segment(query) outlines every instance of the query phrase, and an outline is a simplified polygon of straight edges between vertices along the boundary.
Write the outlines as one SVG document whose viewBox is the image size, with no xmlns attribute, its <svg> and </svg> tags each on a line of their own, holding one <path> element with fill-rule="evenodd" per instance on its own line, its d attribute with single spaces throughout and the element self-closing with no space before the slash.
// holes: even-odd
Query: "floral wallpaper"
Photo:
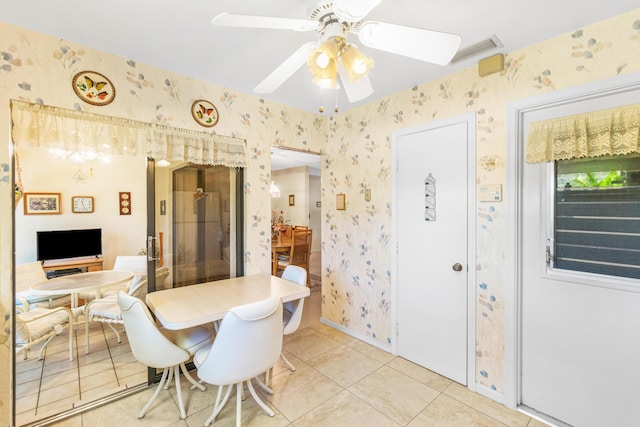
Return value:
<svg viewBox="0 0 640 427">
<path fill-rule="evenodd" d="M 247 273 L 269 272 L 270 248 L 270 144 L 323 153 L 322 174 L 322 281 L 323 317 L 388 347 L 394 342 L 391 333 L 392 290 L 391 239 L 391 197 L 392 189 L 391 136 L 395 130 L 475 111 L 477 119 L 477 183 L 501 183 L 505 188 L 506 120 L 507 105 L 512 101 L 640 70 L 640 8 L 607 20 L 506 55 L 504 71 L 480 79 L 475 66 L 331 117 L 308 113 L 119 57 L 71 42 L 0 23 L 0 128 L 0 140 L 10 141 L 10 98 L 203 131 L 190 116 L 190 104 L 197 99 L 207 99 L 217 105 L 221 119 L 214 132 L 246 139 L 249 156 L 245 189 L 247 242 L 245 257 Z M 477 208 L 476 249 L 476 382 L 501 394 L 504 390 L 504 290 L 513 284 L 505 282 L 505 253 L 508 218 L 505 203 L 482 203 Z M 3 320 L 10 311 L 11 255 L 11 229 L 9 148 L 0 152 L 0 227 L 0 313 Z M 82 70 L 96 70 L 109 77 L 118 90 L 114 102 L 101 108 L 79 101 L 69 84 L 73 76 Z M 9 376 L 8 346 L 0 341 L 0 375 Z M 337 193 L 345 193 L 348 205 L 345 211 L 330 209 Z M 0 388 L 0 408 L 8 407 L 9 384 Z M 365 188 L 374 188 L 370 202 L 365 202 L 362 194 Z"/>
<path fill-rule="evenodd" d="M 323 317 L 374 339 L 384 346 L 393 343 L 391 319 L 392 296 L 391 213 L 392 180 L 391 139 L 393 132 L 403 128 L 456 116 L 472 111 L 476 113 L 477 184 L 501 184 L 506 188 L 506 124 L 507 105 L 514 101 L 548 92 L 640 70 L 640 9 L 506 55 L 504 71 L 481 78 L 473 67 L 438 80 L 425 83 L 330 118 L 327 127 L 328 141 L 323 162 L 323 205 L 332 206 L 336 194 L 345 192 L 348 205 L 345 211 L 323 210 Z M 504 288 L 514 285 L 505 281 L 508 216 L 507 205 L 503 203 L 477 203 L 476 244 L 476 383 L 498 393 L 504 393 Z M 365 202 L 362 195 L 365 188 L 373 188 L 371 202 Z"/>
</svg>

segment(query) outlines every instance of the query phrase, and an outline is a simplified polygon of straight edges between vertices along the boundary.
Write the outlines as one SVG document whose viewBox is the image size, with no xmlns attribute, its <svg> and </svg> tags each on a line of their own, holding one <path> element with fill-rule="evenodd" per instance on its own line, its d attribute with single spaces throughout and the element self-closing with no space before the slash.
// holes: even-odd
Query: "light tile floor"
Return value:
<svg viewBox="0 0 640 427">
<path fill-rule="evenodd" d="M 453 426 L 457 427 L 486 426 L 540 427 L 546 425 L 521 413 L 511 410 L 437 374 L 342 333 L 319 322 L 320 312 L 320 292 L 315 289 L 305 303 L 304 319 L 299 331 L 284 338 L 284 352 L 298 370 L 290 372 L 281 360 L 273 370 L 273 395 L 260 394 L 276 414 L 272 419 L 249 396 L 242 404 L 242 419 L 245 426 L 376 426 Z M 154 391 L 154 387 L 53 424 L 57 427 L 143 426 L 201 426 L 210 415 L 217 391 L 217 387 L 211 386 L 204 392 L 190 390 L 182 383 L 188 417 L 180 421 L 174 386 L 162 392 L 145 417 L 139 421 L 135 416 Z M 231 426 L 235 424 L 235 400 L 231 399 L 217 419 L 215 426 Z"/>
<path fill-rule="evenodd" d="M 260 394 L 277 415 L 270 419 L 249 396 L 242 404 L 243 426 L 350 426 L 354 425 L 381 426 L 501 426 L 540 427 L 546 425 L 521 413 L 511 410 L 437 374 L 320 323 L 321 293 L 315 287 L 305 303 L 303 319 L 298 331 L 284 338 L 284 352 L 298 370 L 290 372 L 281 360 L 274 369 L 272 396 Z M 18 425 L 38 425 L 34 421 L 83 403 L 146 382 L 146 368 L 135 361 L 128 346 L 126 334 L 122 334 L 123 343 L 117 345 L 114 333 L 106 326 L 93 324 L 90 333 L 91 353 L 84 355 L 84 329 L 79 329 L 76 348 L 81 350 L 73 362 L 68 361 L 65 333 L 50 343 L 44 363 L 36 360 L 37 352 L 32 350 L 30 359 L 17 362 L 17 403 Z M 210 415 L 218 388 L 211 386 L 204 392 L 189 390 L 183 381 L 183 389 L 188 416 L 186 420 L 179 420 L 175 388 L 162 392 L 144 419 L 138 420 L 136 415 L 154 391 L 154 387 L 72 417 L 50 424 L 57 427 L 132 426 L 201 426 Z M 235 424 L 235 400 L 231 399 L 214 425 L 230 426 Z M 319 254 L 312 255 L 310 273 L 320 275 Z"/>
</svg>

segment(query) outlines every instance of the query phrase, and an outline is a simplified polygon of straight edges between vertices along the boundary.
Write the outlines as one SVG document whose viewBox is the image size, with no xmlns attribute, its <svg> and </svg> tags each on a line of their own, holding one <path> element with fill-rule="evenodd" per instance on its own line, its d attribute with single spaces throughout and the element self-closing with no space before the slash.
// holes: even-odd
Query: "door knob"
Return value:
<svg viewBox="0 0 640 427">
<path fill-rule="evenodd" d="M 460 263 L 455 263 L 452 267 L 453 270 L 457 272 L 462 271 L 463 267 Z"/>
</svg>

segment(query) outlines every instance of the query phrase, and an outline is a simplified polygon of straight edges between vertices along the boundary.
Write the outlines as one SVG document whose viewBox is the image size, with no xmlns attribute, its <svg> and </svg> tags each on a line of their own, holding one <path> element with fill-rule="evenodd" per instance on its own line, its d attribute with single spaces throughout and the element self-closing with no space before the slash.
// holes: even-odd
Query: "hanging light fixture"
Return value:
<svg viewBox="0 0 640 427">
<path fill-rule="evenodd" d="M 354 83 L 366 75 L 373 66 L 374 61 L 362 54 L 356 46 L 352 44 L 347 44 L 345 38 L 341 36 L 333 36 L 326 40 L 319 46 L 311 51 L 307 59 L 307 65 L 313 76 L 313 82 L 322 88 L 329 88 L 334 89 L 337 87 L 338 71 L 338 61 L 341 61 L 347 72 L 351 83 Z"/>
<path fill-rule="evenodd" d="M 273 180 L 271 183 L 270 191 L 272 199 L 273 198 L 279 198 L 281 195 L 281 193 L 279 189 L 275 184 Z"/>
</svg>

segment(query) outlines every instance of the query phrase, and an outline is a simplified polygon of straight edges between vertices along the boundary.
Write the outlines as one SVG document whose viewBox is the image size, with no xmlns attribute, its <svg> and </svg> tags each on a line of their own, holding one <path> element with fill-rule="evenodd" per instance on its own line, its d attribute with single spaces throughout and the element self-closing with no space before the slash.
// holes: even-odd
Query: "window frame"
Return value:
<svg viewBox="0 0 640 427">
<path fill-rule="evenodd" d="M 554 264 L 555 256 L 555 192 L 556 166 L 555 162 L 549 162 L 544 165 L 543 181 L 544 194 L 541 195 L 541 205 L 546 213 L 545 217 L 540 220 L 544 222 L 544 227 L 545 233 L 541 240 L 541 249 L 549 254 L 549 261 L 545 262 L 547 259 L 546 255 L 542 257 L 542 277 L 546 279 L 596 287 L 640 293 L 640 280 L 637 279 L 571 270 L 556 268 Z"/>
</svg>

